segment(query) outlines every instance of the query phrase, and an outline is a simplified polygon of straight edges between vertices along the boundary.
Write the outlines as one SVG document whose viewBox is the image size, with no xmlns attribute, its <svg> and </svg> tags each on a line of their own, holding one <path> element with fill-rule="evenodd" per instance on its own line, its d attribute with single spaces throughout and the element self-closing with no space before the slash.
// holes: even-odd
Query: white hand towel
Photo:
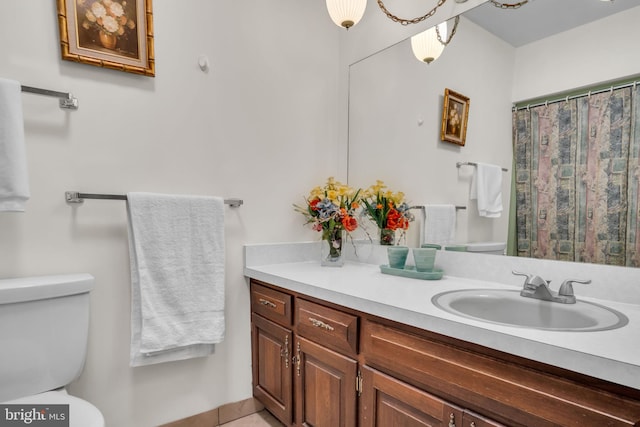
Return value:
<svg viewBox="0 0 640 427">
<path fill-rule="evenodd" d="M 22 105 L 21 85 L 16 81 L 4 79 L 0 79 L 0 211 L 24 211 L 26 202 L 30 197 L 28 181 Z"/>
<path fill-rule="evenodd" d="M 444 245 L 453 243 L 455 238 L 456 218 L 456 211 L 454 205 L 446 204 L 429 204 L 424 206 L 423 231 L 422 235 L 424 240 L 420 243 L 430 243 Z"/>
<path fill-rule="evenodd" d="M 129 240 L 131 269 L 132 303 L 131 347 L 130 366 L 138 366 L 209 355 L 213 352 L 215 343 L 223 341 L 225 330 L 224 305 L 224 202 L 222 198 L 214 197 L 165 195 L 146 193 L 128 193 Z"/>
<path fill-rule="evenodd" d="M 500 217 L 503 209 L 502 204 L 502 170 L 500 166 L 480 163 L 477 163 L 472 179 L 470 195 L 470 199 L 477 199 L 478 212 L 481 217 L 495 218 Z"/>
</svg>

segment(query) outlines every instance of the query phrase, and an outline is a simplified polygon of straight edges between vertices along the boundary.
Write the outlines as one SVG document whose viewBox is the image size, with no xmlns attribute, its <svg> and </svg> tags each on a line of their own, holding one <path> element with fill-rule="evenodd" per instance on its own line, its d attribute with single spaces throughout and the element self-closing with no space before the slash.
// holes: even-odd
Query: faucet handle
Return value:
<svg viewBox="0 0 640 427">
<path fill-rule="evenodd" d="M 519 272 L 512 269 L 512 274 L 526 277 L 524 284 L 524 288 L 529 288 L 534 289 L 539 286 L 544 285 L 548 285 L 548 282 L 539 276 L 535 276 L 531 274 Z"/>
<path fill-rule="evenodd" d="M 564 281 L 563 282 L 560 287 L 558 293 L 558 295 L 567 296 L 574 296 L 574 292 L 572 284 L 575 283 L 583 284 L 587 284 L 591 283 L 591 280 L 572 279 L 568 279 Z"/>
</svg>

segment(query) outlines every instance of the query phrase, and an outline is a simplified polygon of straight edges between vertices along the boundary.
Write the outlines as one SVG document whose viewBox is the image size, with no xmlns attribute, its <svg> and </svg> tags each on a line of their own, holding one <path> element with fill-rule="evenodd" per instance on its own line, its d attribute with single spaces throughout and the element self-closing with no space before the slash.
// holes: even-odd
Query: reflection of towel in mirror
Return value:
<svg viewBox="0 0 640 427">
<path fill-rule="evenodd" d="M 424 216 L 422 224 L 423 230 L 421 244 L 426 243 L 445 245 L 453 243 L 455 238 L 456 218 L 456 211 L 454 205 L 446 204 L 429 204 L 424 206 Z"/>
<path fill-rule="evenodd" d="M 478 212 L 481 217 L 495 218 L 500 217 L 503 209 L 502 204 L 502 170 L 500 166 L 480 163 L 477 163 L 472 179 L 470 195 L 470 199 L 477 199 Z"/>
<path fill-rule="evenodd" d="M 19 82 L 6 79 L 0 79 L 0 211 L 24 211 L 26 202 L 30 198 L 29 190 L 26 157 L 26 148 L 24 142 L 24 126 L 23 119 L 21 86 Z"/>
<path fill-rule="evenodd" d="M 213 197 L 169 195 L 145 193 L 128 193 L 129 235 L 132 299 L 131 367 L 209 355 L 214 351 L 214 344 L 223 341 L 225 329 L 224 306 L 224 203 L 222 198 Z"/>
</svg>

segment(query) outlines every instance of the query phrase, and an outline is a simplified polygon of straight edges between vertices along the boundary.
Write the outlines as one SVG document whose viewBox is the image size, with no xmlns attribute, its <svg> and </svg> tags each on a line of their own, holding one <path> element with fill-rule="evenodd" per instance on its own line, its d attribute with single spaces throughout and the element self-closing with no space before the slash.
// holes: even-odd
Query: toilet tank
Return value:
<svg viewBox="0 0 640 427">
<path fill-rule="evenodd" d="M 44 276 L 9 279 L 0 279 L 0 402 L 51 390 L 68 384 L 79 376 L 83 368 L 86 354 L 89 320 L 89 293 L 94 284 L 94 277 L 88 274 Z"/>
</svg>

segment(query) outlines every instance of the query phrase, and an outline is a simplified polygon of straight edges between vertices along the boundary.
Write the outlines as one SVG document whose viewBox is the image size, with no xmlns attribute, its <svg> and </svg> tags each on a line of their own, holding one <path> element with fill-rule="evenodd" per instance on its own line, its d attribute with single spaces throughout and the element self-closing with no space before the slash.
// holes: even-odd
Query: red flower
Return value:
<svg viewBox="0 0 640 427">
<path fill-rule="evenodd" d="M 393 208 L 388 211 L 386 227 L 392 230 L 396 230 L 397 228 L 401 228 L 402 222 L 403 222 L 403 218 L 400 213 L 395 209 Z"/>
<path fill-rule="evenodd" d="M 310 209 L 315 211 L 319 209 L 317 209 L 317 205 L 320 201 L 320 199 L 318 198 L 312 199 L 314 200 L 309 201 L 309 205 Z"/>
<path fill-rule="evenodd" d="M 342 221 L 341 221 L 345 229 L 349 232 L 353 231 L 357 228 L 358 224 L 356 218 L 355 218 L 351 216 L 347 215 L 343 217 Z"/>
</svg>

